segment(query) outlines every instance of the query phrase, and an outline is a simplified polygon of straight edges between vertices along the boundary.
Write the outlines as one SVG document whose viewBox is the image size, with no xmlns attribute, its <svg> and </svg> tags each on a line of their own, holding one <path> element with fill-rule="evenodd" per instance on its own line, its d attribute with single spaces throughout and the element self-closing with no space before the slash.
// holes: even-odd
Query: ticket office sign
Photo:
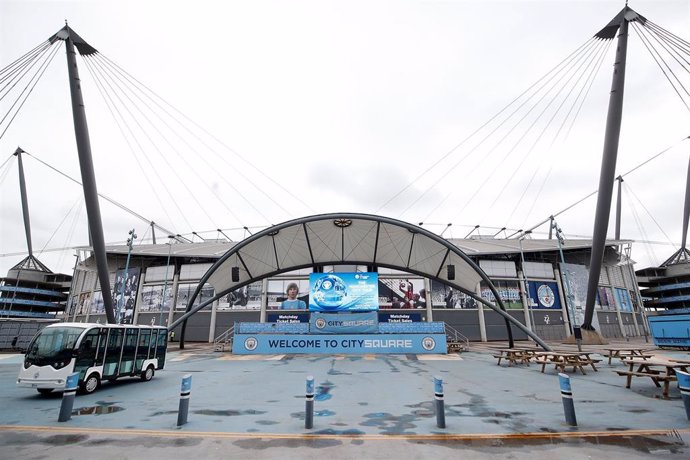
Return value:
<svg viewBox="0 0 690 460">
<path fill-rule="evenodd" d="M 341 353 L 350 354 L 404 354 L 408 353 L 419 354 L 447 354 L 446 335 L 441 333 L 433 334 L 343 334 L 339 335 L 305 334 L 294 335 L 288 334 L 235 334 L 233 341 L 233 354 L 337 354 Z"/>
</svg>

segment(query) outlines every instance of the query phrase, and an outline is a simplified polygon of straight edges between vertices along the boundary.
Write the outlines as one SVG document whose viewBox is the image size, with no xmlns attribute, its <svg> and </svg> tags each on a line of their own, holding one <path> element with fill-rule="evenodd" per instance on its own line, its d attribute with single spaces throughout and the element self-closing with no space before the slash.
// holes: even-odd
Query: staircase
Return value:
<svg viewBox="0 0 690 460">
<path fill-rule="evenodd" d="M 228 352 L 232 350 L 232 345 L 234 334 L 234 326 L 232 327 L 215 338 L 213 343 L 215 352 L 221 352 L 226 351 L 226 347 L 228 348 Z"/>
<path fill-rule="evenodd" d="M 454 328 L 444 323 L 445 328 L 447 347 L 447 353 L 457 353 L 469 350 L 469 339 Z"/>
</svg>

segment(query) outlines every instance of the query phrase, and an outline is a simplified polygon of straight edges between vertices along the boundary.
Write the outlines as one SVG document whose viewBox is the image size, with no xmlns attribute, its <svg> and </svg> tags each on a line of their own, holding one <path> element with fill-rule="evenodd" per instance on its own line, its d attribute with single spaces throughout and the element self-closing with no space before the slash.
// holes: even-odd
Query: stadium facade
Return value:
<svg viewBox="0 0 690 460">
<path fill-rule="evenodd" d="M 216 300 L 188 319 L 185 341 L 211 342 L 238 322 L 308 322 L 308 310 L 280 310 L 288 285 L 295 282 L 299 288 L 299 297 L 308 304 L 309 274 L 313 272 L 379 272 L 379 322 L 442 321 L 472 341 L 508 340 L 506 322 L 501 315 L 459 290 L 449 286 L 439 280 L 398 269 L 344 262 L 339 264 L 300 268 L 253 281 Z M 572 327 L 582 324 L 592 240 L 523 239 L 498 239 L 477 237 L 465 239 L 448 239 L 483 270 L 495 286 L 509 314 L 544 340 L 560 340 L 572 335 Z M 201 279 L 218 260 L 238 243 L 222 240 L 187 243 L 171 239 L 167 244 L 127 246 L 110 246 L 106 248 L 110 278 L 117 315 L 124 323 L 169 325 L 183 314 Z M 624 255 L 629 253 L 631 241 L 608 241 L 606 245 L 604 262 L 600 276 L 594 323 L 604 337 L 620 338 L 646 335 L 644 312 L 631 260 Z M 80 261 L 76 266 L 64 317 L 76 321 L 106 322 L 106 318 L 94 260 L 87 248 L 82 248 Z M 194 307 L 215 296 L 218 287 L 206 282 L 194 301 Z M 475 284 L 473 292 L 492 303 L 495 297 L 484 281 Z M 515 340 L 527 339 L 527 334 L 512 328 Z"/>
</svg>

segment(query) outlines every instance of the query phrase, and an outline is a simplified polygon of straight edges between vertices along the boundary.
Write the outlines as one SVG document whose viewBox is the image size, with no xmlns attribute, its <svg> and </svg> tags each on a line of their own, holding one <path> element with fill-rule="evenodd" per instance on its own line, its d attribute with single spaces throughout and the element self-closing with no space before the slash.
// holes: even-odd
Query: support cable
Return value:
<svg viewBox="0 0 690 460">
<path fill-rule="evenodd" d="M 204 155 L 200 155 L 196 148 L 189 143 L 184 137 L 180 136 L 179 131 L 174 128 L 162 117 L 155 112 L 151 106 L 139 96 L 132 85 L 128 85 L 127 87 L 131 93 L 136 98 L 169 129 L 171 133 L 179 139 L 220 178 L 219 179 L 227 185 L 263 218 L 268 222 L 271 222 L 262 212 L 259 208 L 238 189 L 224 176 L 219 173 L 217 168 L 210 164 Z M 240 220 L 235 214 L 233 210 L 227 205 L 227 202 L 217 195 L 217 191 L 208 185 L 208 181 L 201 177 L 199 173 L 195 170 L 192 164 L 189 164 L 185 158 L 154 123 L 140 110 L 140 112 L 156 131 L 160 136 L 197 177 L 205 186 L 218 200 L 223 207 L 239 222 Z M 111 78 L 116 78 L 125 85 L 129 83 L 110 70 Z M 107 61 L 99 62 L 104 72 Z M 136 104 L 128 97 L 131 103 L 136 106 Z M 280 206 L 283 211 L 287 213 L 287 210 Z M 214 221 L 208 215 L 210 221 Z M 178 122 L 174 118 L 173 121 Z"/>
<path fill-rule="evenodd" d="M 142 171 L 144 168 L 140 161 L 139 156 L 135 152 L 130 139 L 124 131 L 123 124 L 124 124 L 131 136 L 137 144 L 142 157 L 148 162 L 150 171 L 152 171 L 153 175 L 159 180 L 170 196 L 172 195 L 165 184 L 156 167 L 152 164 L 147 156 L 142 154 L 144 151 L 126 120 L 122 115 L 109 93 L 105 89 L 104 85 L 99 76 L 92 67 L 90 61 L 85 59 L 84 62 L 89 72 L 92 76 L 101 95 L 116 124 L 132 155 Z M 169 214 L 164 202 L 147 176 L 147 182 L 161 209 L 167 217 L 169 222 L 174 222 L 174 219 Z M 184 218 L 184 214 L 178 205 L 178 211 Z M 191 227 L 191 224 L 185 219 L 187 225 Z M 172 200 L 175 206 L 176 201 Z"/>
<path fill-rule="evenodd" d="M 71 214 L 75 208 L 82 200 L 78 199 L 71 207 L 54 230 L 43 246 L 38 253 L 39 257 L 50 242 L 65 222 L 66 220 Z"/>
<path fill-rule="evenodd" d="M 552 214 L 544 220 L 533 226 L 520 232 L 515 237 L 519 238 L 525 235 L 526 233 L 531 232 L 549 221 L 553 218 L 558 216 L 569 210 L 597 193 L 598 189 L 589 194 L 565 208 L 557 212 Z M 619 176 L 625 177 L 649 162 L 659 157 L 665 153 L 676 147 L 683 142 L 690 139 L 689 135 L 678 142 L 668 147 L 625 173 Z"/>
<path fill-rule="evenodd" d="M 577 101 L 580 101 L 574 114 L 571 119 L 569 126 L 561 142 L 565 143 L 575 123 L 579 117 L 580 112 L 589 94 L 595 80 L 601 68 L 608 50 L 612 45 L 614 41 L 602 41 L 602 46 L 600 47 L 598 61 L 592 68 L 587 78 L 588 84 L 584 85 L 576 98 L 575 102 L 571 109 L 574 108 Z M 548 171 L 544 175 L 540 185 L 528 210 L 525 215 L 520 227 L 525 229 L 526 223 L 538 202 L 551 175 L 555 163 L 553 159 L 549 163 Z M 567 123 L 569 117 L 572 111 L 569 111 L 562 123 L 556 135 L 553 139 L 547 151 L 553 148 L 558 137 Z M 530 185 L 541 170 L 542 166 L 541 163 L 530 179 Z M 522 196 L 521 199 L 518 204 L 522 202 Z"/>
<path fill-rule="evenodd" d="M 652 57 L 680 99 L 685 106 L 690 112 L 690 107 L 686 102 L 678 89 L 662 65 L 659 60 L 664 63 L 673 77 L 677 80 L 677 78 L 666 62 L 662 60 L 660 54 L 657 59 L 658 51 L 652 46 L 651 42 L 648 44 L 648 39 L 641 34 L 638 30 L 637 27 L 633 27 L 633 29 L 638 35 Z M 683 89 L 687 92 L 683 86 Z"/>
<path fill-rule="evenodd" d="M 551 104 L 556 101 L 558 96 L 563 92 L 567 85 L 570 85 L 570 89 L 536 138 L 523 158 L 526 160 L 530 157 L 537 145 L 541 140 L 565 104 L 569 99 L 574 90 L 579 87 L 583 88 L 587 82 L 585 81 L 580 87 L 582 78 L 587 73 L 587 69 L 595 63 L 595 59 L 598 49 L 592 48 L 585 61 L 582 62 L 576 72 L 571 75 L 562 87 L 541 113 L 539 117 L 543 115 Z M 518 165 L 515 171 L 503 185 L 501 189 L 488 209 L 491 209 L 498 201 L 521 169 L 525 165 L 525 161 L 521 161 Z M 516 204 L 512 208 L 513 210 L 506 220 L 506 222 L 510 222 L 515 212 L 519 209 L 524 197 L 531 185 L 536 173 L 539 168 L 536 168 L 534 173 L 529 181 L 524 188 Z M 560 132 L 560 128 L 553 137 L 551 146 Z M 574 100 L 570 105 L 569 114 L 577 100 Z M 571 80 L 577 76 L 577 79 L 571 84 Z M 543 157 L 549 150 L 543 150 Z M 564 119 L 561 123 L 561 128 L 563 125 Z M 529 129 L 533 127 L 536 121 L 533 124 Z M 539 166 L 543 163 L 539 161 Z"/>
<path fill-rule="evenodd" d="M 632 190 L 625 182 L 624 184 L 629 192 L 637 201 L 641 206 L 657 227 L 666 238 L 673 246 L 676 250 L 678 249 L 670 238 L 663 229 L 659 223 L 636 194 Z"/>
<path fill-rule="evenodd" d="M 0 75 L 10 72 L 12 68 L 18 65 L 22 62 L 28 59 L 32 59 L 32 56 L 40 52 L 52 44 L 47 40 L 40 43 L 31 50 L 26 53 L 13 61 L 0 70 Z"/>
<path fill-rule="evenodd" d="M 681 52 L 678 51 L 678 47 L 673 41 L 662 35 L 657 33 L 654 29 L 642 26 L 639 30 L 654 38 L 654 39 L 677 63 L 687 74 L 689 69 L 685 66 L 690 64 L 690 63 Z M 690 51 L 684 49 L 684 47 L 680 47 L 681 50 L 685 51 L 684 55 L 690 55 Z"/>
<path fill-rule="evenodd" d="M 410 205 L 401 213 L 403 214 L 408 210 L 440 182 L 440 180 L 446 177 L 452 172 L 466 159 L 515 115 L 560 74 L 566 72 L 579 58 L 574 52 L 567 58 L 543 76 L 533 85 L 510 103 L 506 108 L 510 106 L 527 93 L 539 83 L 544 82 L 501 122 L 492 130 L 474 147 L 464 156 L 452 166 L 448 168 L 438 181 L 430 186 Z M 520 118 L 496 144 L 491 149 L 488 154 L 483 156 L 479 162 L 473 169 L 473 171 L 483 163 L 512 133 L 527 116 L 551 90 L 555 86 L 555 82 L 527 113 Z M 426 216 L 423 220 L 428 220 L 433 213 L 451 197 L 455 190 L 451 190 Z M 579 55 L 586 53 L 586 50 L 592 47 L 595 42 L 591 39 L 577 50 Z M 466 201 L 465 204 L 458 213 L 459 216 L 470 201 L 480 191 L 478 186 L 473 197 Z M 479 131 L 477 130 L 462 142 L 463 143 Z M 480 129 L 497 117 L 495 116 L 481 127 Z M 559 79 L 563 79 L 562 75 Z M 436 162 L 434 166 L 440 162 Z"/>
<path fill-rule="evenodd" d="M 98 196 L 135 217 L 150 225 L 152 219 L 148 219 L 137 213 L 131 209 L 109 197 L 99 192 Z M 83 185 L 81 182 L 73 178 L 61 171 L 28 152 L 24 151 L 25 154 L 52 170 L 82 187 Z M 153 225 L 158 229 L 167 234 L 174 234 L 176 233 L 156 223 Z"/>
<path fill-rule="evenodd" d="M 111 75 L 107 74 L 108 79 L 105 78 L 106 74 L 102 73 L 103 77 L 111 91 L 116 94 L 118 99 L 135 124 L 164 162 L 166 161 L 165 156 L 146 129 L 145 129 L 129 107 L 122 99 L 119 94 L 124 95 L 132 102 L 128 95 L 115 83 L 118 87 L 119 93 L 115 90 L 111 84 L 113 79 Z M 197 197 L 188 186 L 186 181 L 181 177 L 175 168 L 168 168 L 175 176 L 191 198 L 195 201 L 198 207 L 212 223 L 213 220 Z M 187 220 L 184 213 L 179 209 L 179 205 L 172 194 L 168 191 L 172 200 L 191 229 L 193 227 Z M 93 60 L 92 64 L 94 64 L 94 69 L 102 70 L 98 61 Z M 141 110 L 137 105 L 132 103 L 132 104 L 141 114 Z M 144 117 L 155 130 L 155 126 L 144 116 Z"/>
<path fill-rule="evenodd" d="M 491 123 L 495 120 L 504 112 L 540 83 L 544 79 L 568 61 L 585 47 L 589 46 L 589 42 L 593 40 L 593 38 L 578 48 L 530 86 L 493 116 L 464 139 L 449 150 L 436 161 L 419 174 L 411 181 L 376 209 L 375 213 L 379 213 L 384 208 L 406 191 L 414 184 L 431 171 L 463 145 Z"/>
<path fill-rule="evenodd" d="M 164 111 L 167 115 L 176 120 L 176 117 L 170 113 L 167 109 L 157 102 L 160 101 L 190 123 L 238 158 L 250 167 L 261 176 L 277 186 L 291 197 L 313 212 L 313 208 L 277 181 L 266 174 L 262 169 L 258 168 L 252 163 L 247 160 L 240 154 L 216 137 L 149 88 L 105 56 L 101 54 L 101 58 L 107 62 L 127 78 L 146 90 L 138 89 L 143 94 Z M 234 169 L 233 165 L 228 162 L 226 158 L 218 153 L 212 148 L 198 135 L 188 128 L 187 124 L 178 121 L 179 124 L 201 143 L 222 160 L 227 165 Z M 261 189 L 262 188 L 256 188 L 267 197 L 272 202 L 284 210 L 280 204 Z M 235 169 L 238 174 L 250 183 L 254 183 L 256 181 L 246 177 L 240 170 Z M 293 213 L 286 211 L 290 216 Z"/>
<path fill-rule="evenodd" d="M 517 128 L 522 122 L 526 120 L 529 114 L 538 107 L 541 103 L 571 71 L 571 70 L 582 58 L 582 56 L 586 56 L 595 45 L 595 41 L 591 38 L 589 41 L 590 46 L 576 57 L 575 56 L 561 69 L 550 78 L 516 109 L 509 117 L 510 118 L 514 115 L 529 102 L 530 102 L 543 90 L 543 94 L 527 111 L 522 117 L 509 128 L 507 133 L 492 147 L 488 154 L 483 156 L 473 171 L 486 161 L 495 151 Z M 476 187 L 474 192 L 465 202 L 456 215 L 456 218 L 460 216 L 464 210 L 474 199 L 479 193 L 490 179 L 495 175 L 497 170 L 495 168 L 484 180 L 480 186 Z M 544 112 L 542 111 L 518 140 L 503 158 L 503 162 L 525 137 L 534 126 Z M 446 201 L 457 191 L 451 190 L 428 214 L 424 220 L 426 220 Z M 485 140 L 496 132 L 498 127 L 483 139 Z M 457 167 L 457 162 L 444 176 Z"/>
<path fill-rule="evenodd" d="M 651 21 L 647 20 L 645 23 L 645 27 L 647 27 L 659 34 L 665 36 L 679 48 L 684 49 L 686 53 L 690 53 L 690 42 L 686 40 L 681 37 L 674 34 L 657 24 Z"/>
<path fill-rule="evenodd" d="M 0 121 L 0 126 L 2 124 L 25 93 L 26 94 L 12 117 L 3 131 L 0 135 L 0 140 L 4 136 L 26 101 L 33 91 L 36 85 L 55 56 L 58 50 L 60 45 L 54 47 L 54 51 L 46 59 L 29 81 L 18 97 L 8 110 L 7 114 Z"/>
<path fill-rule="evenodd" d="M 40 61 L 47 51 L 50 45 L 46 43 L 46 46 L 38 50 L 22 62 L 17 65 L 15 69 L 8 71 L 6 75 L 0 79 L 0 83 L 8 82 L 0 89 L 0 95 L 7 89 L 7 94 L 16 85 L 16 81 L 12 86 L 8 88 L 14 80 L 20 80 L 36 63 Z M 0 97 L 0 101 L 4 98 L 6 94 Z"/>
<path fill-rule="evenodd" d="M 649 237 L 646 230 L 642 224 L 642 221 L 638 211 L 637 210 L 633 199 L 626 199 L 626 203 L 627 203 L 630 209 L 637 228 L 639 232 L 642 236 L 644 242 L 645 252 L 647 253 L 647 257 L 655 266 L 659 266 L 658 258 L 651 244 L 648 243 Z M 626 184 L 628 184 L 624 181 L 623 186 L 627 198 L 630 193 Z"/>
</svg>

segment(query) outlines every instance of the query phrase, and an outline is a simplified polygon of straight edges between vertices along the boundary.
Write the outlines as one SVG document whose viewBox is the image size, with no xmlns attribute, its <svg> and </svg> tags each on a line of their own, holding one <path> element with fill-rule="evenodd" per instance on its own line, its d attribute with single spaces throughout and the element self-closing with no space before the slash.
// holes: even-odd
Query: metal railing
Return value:
<svg viewBox="0 0 690 460">
<path fill-rule="evenodd" d="M 451 326 L 445 324 L 446 341 L 448 346 L 448 352 L 456 352 L 467 351 L 469 348 L 469 339 L 457 330 Z"/>
<path fill-rule="evenodd" d="M 234 334 L 234 324 L 231 328 L 224 332 L 214 339 L 214 351 L 219 352 L 225 351 L 226 347 L 229 347 L 230 351 L 232 349 L 232 345 Z"/>
</svg>

